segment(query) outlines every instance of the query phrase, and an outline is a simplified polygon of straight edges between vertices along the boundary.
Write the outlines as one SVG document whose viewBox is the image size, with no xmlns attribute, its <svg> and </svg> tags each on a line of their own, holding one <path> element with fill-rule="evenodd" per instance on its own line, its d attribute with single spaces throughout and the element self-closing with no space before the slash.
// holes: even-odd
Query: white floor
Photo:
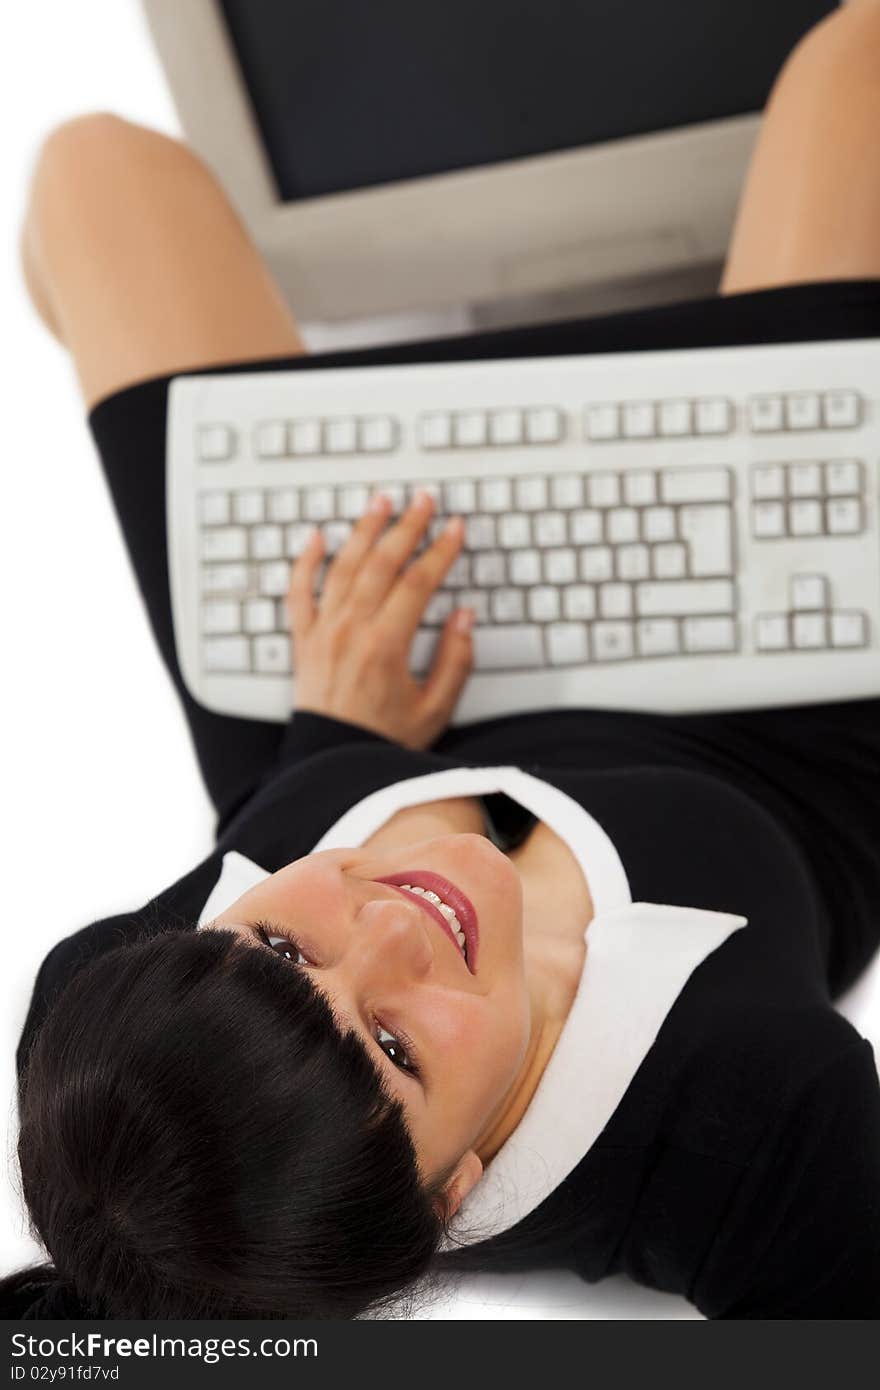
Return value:
<svg viewBox="0 0 880 1390">
<path fill-rule="evenodd" d="M 90 920 L 140 904 L 191 867 L 209 848 L 212 818 L 171 686 L 157 657 L 101 478 L 70 362 L 30 309 L 18 268 L 17 242 L 27 178 L 39 141 L 54 124 L 86 110 L 109 109 L 177 135 L 180 131 L 136 0 L 33 0 L 8 22 L 1 62 L 3 179 L 0 189 L 4 371 L 10 386 L 4 399 L 2 436 L 8 492 L 0 509 L 5 680 L 2 688 L 3 846 L 3 908 L 7 946 L 2 983 L 2 1097 L 8 1121 L 5 1187 L 0 1202 L 0 1269 L 6 1272 L 40 1254 L 28 1233 L 15 1185 L 14 1053 L 36 968 L 54 942 Z M 475 1319 L 655 1319 L 700 1317 L 683 1299 L 651 1293 L 617 1277 L 592 1288 L 570 1277 L 536 1276 L 470 1280 L 434 1310 L 434 1317 Z M 843 1010 L 880 1051 L 880 959 L 843 1003 Z M 316 325 L 306 335 L 316 350 L 329 340 Z"/>
</svg>

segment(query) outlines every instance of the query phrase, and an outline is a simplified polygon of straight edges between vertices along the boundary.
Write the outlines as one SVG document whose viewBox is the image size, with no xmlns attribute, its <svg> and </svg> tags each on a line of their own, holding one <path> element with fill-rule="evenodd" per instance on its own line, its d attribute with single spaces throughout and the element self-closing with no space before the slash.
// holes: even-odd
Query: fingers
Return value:
<svg viewBox="0 0 880 1390">
<path fill-rule="evenodd" d="M 291 568 L 287 602 L 294 638 L 305 635 L 315 618 L 317 609 L 314 593 L 316 576 L 324 554 L 323 534 L 316 526 L 303 551 Z"/>
<path fill-rule="evenodd" d="M 352 579 L 347 597 L 353 616 L 364 617 L 371 615 L 386 598 L 398 579 L 403 564 L 412 554 L 425 531 L 434 507 L 433 499 L 428 492 L 418 494 L 396 524 L 387 530 L 360 559 Z"/>
<path fill-rule="evenodd" d="M 447 725 L 472 667 L 473 661 L 472 629 L 474 616 L 471 610 L 464 609 L 455 611 L 446 622 L 431 670 L 422 687 L 422 707 L 428 721 L 435 726 L 438 735 Z"/>
<path fill-rule="evenodd" d="M 460 552 L 464 537 L 464 520 L 460 517 L 453 517 L 434 542 L 416 559 L 403 572 L 382 606 L 381 613 L 383 627 L 390 632 L 397 632 L 408 645 L 420 623 L 427 603 L 446 575 Z"/>
<path fill-rule="evenodd" d="M 358 575 L 366 557 L 375 545 L 385 526 L 391 511 L 390 498 L 378 492 L 371 499 L 367 510 L 358 521 L 328 568 L 321 596 L 322 611 L 330 612 L 340 605 L 351 589 L 354 579 Z"/>
</svg>

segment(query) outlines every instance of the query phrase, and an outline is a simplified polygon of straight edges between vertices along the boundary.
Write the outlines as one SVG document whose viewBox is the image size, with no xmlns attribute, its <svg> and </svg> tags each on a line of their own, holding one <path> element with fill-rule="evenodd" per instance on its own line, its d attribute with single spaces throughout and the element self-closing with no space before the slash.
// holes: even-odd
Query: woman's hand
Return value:
<svg viewBox="0 0 880 1390">
<path fill-rule="evenodd" d="M 459 553 L 464 535 L 463 519 L 453 518 L 433 543 L 403 569 L 424 533 L 434 508 L 431 494 L 421 493 L 393 526 L 385 529 L 391 509 L 390 499 L 378 493 L 328 567 L 320 598 L 315 599 L 315 579 L 324 554 L 323 536 L 318 528 L 292 569 L 287 602 L 292 628 L 295 674 L 295 707 L 359 724 L 415 750 L 429 747 L 447 726 L 472 665 L 471 627 L 474 614 L 468 609 L 453 610 L 442 632 L 432 669 L 423 683 L 413 678 L 407 665 L 411 644 L 427 603 Z"/>
</svg>

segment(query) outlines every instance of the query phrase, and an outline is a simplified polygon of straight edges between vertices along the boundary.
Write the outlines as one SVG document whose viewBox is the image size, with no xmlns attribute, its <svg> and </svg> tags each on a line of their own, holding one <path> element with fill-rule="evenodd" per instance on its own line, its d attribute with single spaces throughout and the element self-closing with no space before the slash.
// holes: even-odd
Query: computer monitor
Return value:
<svg viewBox="0 0 880 1390">
<path fill-rule="evenodd" d="M 824 0 L 445 0 L 142 0 L 186 139 L 218 174 L 302 321 L 352 320 L 377 315 L 484 306 L 708 267 L 720 270 L 765 101 L 784 60 L 803 34 L 838 4 Z"/>
</svg>

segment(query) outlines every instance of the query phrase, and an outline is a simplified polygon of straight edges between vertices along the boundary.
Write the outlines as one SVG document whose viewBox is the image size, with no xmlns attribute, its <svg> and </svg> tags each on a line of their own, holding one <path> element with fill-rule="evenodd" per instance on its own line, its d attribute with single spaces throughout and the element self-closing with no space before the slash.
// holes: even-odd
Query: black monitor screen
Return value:
<svg viewBox="0 0 880 1390">
<path fill-rule="evenodd" d="M 221 0 L 221 5 L 282 201 L 291 201 L 526 157 L 760 111 L 788 52 L 814 23 L 839 6 L 826 0 L 434 0 Z"/>
</svg>

